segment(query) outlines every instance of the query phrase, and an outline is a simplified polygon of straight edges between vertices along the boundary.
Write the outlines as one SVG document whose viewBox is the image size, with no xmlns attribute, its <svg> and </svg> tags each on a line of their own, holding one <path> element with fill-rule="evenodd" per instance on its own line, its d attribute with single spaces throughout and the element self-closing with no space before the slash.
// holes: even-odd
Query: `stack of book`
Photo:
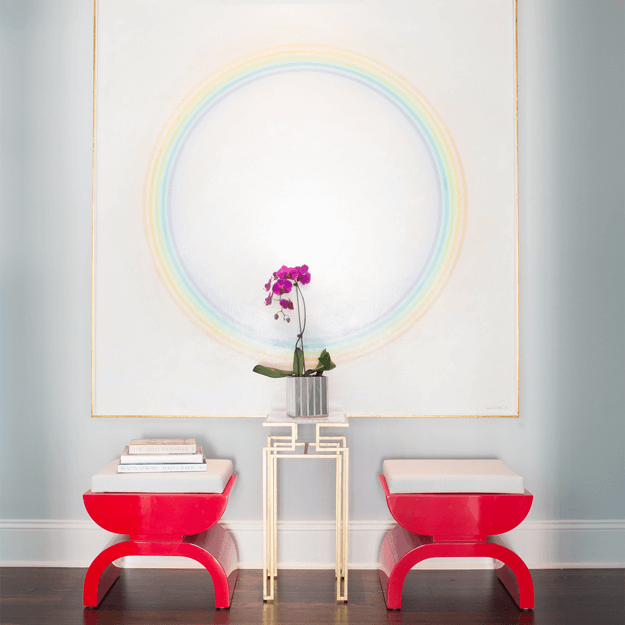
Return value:
<svg viewBox="0 0 625 625">
<path fill-rule="evenodd" d="M 117 470 L 118 473 L 148 473 L 171 472 L 195 472 L 206 471 L 207 467 L 201 445 L 196 445 L 194 438 L 188 439 L 177 438 L 175 439 L 134 439 L 125 448 L 120 458 Z"/>
</svg>

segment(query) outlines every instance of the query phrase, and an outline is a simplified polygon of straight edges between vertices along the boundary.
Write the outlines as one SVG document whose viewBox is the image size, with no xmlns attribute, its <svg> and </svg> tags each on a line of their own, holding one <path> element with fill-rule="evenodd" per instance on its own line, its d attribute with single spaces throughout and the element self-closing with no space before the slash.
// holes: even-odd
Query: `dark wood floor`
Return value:
<svg viewBox="0 0 625 625">
<path fill-rule="evenodd" d="M 184 569 L 170 570 L 126 569 L 97 610 L 82 610 L 82 584 L 86 570 L 65 568 L 0 568 L 0 623 L 7 625 L 99 625 L 164 624 L 297 625 L 309 623 L 375 625 L 423 624 L 442 625 L 499 625 L 522 624 L 551 625 L 623 625 L 625 621 L 625 570 L 537 570 L 532 572 L 535 584 L 536 606 L 533 612 L 519 612 L 493 571 L 411 571 L 404 586 L 403 610 L 386 611 L 376 571 L 350 571 L 348 604 L 335 603 L 333 571 L 279 571 L 277 600 L 272 604 L 263 604 L 260 571 L 241 570 L 231 609 L 215 611 L 212 585 L 206 571 Z"/>
</svg>

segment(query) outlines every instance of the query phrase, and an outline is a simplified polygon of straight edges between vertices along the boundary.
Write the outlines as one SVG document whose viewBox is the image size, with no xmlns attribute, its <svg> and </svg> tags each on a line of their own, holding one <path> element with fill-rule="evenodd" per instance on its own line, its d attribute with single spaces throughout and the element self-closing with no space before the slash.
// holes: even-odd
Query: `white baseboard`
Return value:
<svg viewBox="0 0 625 625">
<path fill-rule="evenodd" d="M 625 521 L 615 520 L 597 521 L 527 521 L 504 537 L 505 542 L 520 555 L 531 569 L 550 568 L 625 568 Z M 88 520 L 0 520 L 0 566 L 87 567 L 113 536 Z M 334 569 L 334 521 L 323 522 L 279 522 L 279 567 L 287 569 Z M 378 552 L 384 535 L 394 524 L 388 521 L 351 521 L 350 525 L 349 564 L 352 569 L 377 569 Z M 237 543 L 241 568 L 262 568 L 262 521 L 226 521 L 222 524 L 230 530 Z M 132 557 L 124 559 L 123 567 L 175 568 L 193 568 L 200 565 L 185 558 Z M 432 569 L 493 568 L 494 564 L 491 559 L 432 559 L 419 567 Z"/>
</svg>

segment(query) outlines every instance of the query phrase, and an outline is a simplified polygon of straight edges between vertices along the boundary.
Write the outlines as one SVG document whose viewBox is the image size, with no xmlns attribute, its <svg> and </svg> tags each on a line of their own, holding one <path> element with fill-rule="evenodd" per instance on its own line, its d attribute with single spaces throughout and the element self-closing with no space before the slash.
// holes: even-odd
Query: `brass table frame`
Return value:
<svg viewBox="0 0 625 625">
<path fill-rule="evenodd" d="M 278 459 L 290 458 L 305 459 L 336 459 L 336 510 L 335 533 L 335 572 L 337 601 L 348 601 L 348 503 L 349 473 L 349 453 L 346 438 L 337 434 L 322 435 L 322 428 L 345 428 L 349 426 L 346 416 L 341 413 L 331 413 L 328 418 L 313 418 L 301 419 L 288 417 L 285 413 L 269 414 L 262 425 L 266 427 L 288 427 L 291 431 L 290 435 L 268 435 L 267 446 L 263 448 L 263 601 L 274 601 L 277 572 L 277 498 L 278 490 L 277 469 Z M 315 424 L 316 428 L 315 442 L 298 442 L 298 424 Z M 315 453 L 309 453 L 309 448 L 315 448 Z M 302 447 L 302 453 L 296 453 Z"/>
</svg>

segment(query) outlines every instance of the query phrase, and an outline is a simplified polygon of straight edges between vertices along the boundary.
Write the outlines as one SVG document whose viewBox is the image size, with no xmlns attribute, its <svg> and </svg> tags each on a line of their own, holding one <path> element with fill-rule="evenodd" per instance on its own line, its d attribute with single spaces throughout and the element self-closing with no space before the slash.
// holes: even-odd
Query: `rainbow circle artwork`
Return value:
<svg viewBox="0 0 625 625">
<path fill-rule="evenodd" d="M 347 361 L 372 352 L 395 340 L 417 323 L 433 305 L 446 286 L 458 261 L 465 233 L 467 197 L 465 181 L 460 157 L 450 134 L 440 116 L 422 94 L 407 80 L 389 68 L 368 57 L 343 49 L 318 45 L 293 45 L 265 49 L 241 58 L 225 66 L 207 78 L 184 99 L 161 132 L 153 151 L 146 177 L 144 195 L 144 226 L 151 253 L 159 275 L 168 292 L 189 318 L 213 339 L 241 353 L 258 358 L 272 353 L 287 363 L 292 356 L 291 340 L 280 343 L 249 330 L 226 313 L 210 295 L 201 291 L 186 270 L 177 253 L 168 219 L 170 190 L 178 155 L 200 119 L 209 114 L 214 106 L 247 84 L 279 73 L 303 71 L 329 73 L 366 86 L 395 106 L 409 123 L 425 145 L 435 174 L 439 201 L 436 218 L 436 229 L 425 264 L 412 281 L 383 315 L 364 326 L 342 336 L 316 345 L 309 340 L 309 350 L 326 347 L 337 362 Z"/>
</svg>

